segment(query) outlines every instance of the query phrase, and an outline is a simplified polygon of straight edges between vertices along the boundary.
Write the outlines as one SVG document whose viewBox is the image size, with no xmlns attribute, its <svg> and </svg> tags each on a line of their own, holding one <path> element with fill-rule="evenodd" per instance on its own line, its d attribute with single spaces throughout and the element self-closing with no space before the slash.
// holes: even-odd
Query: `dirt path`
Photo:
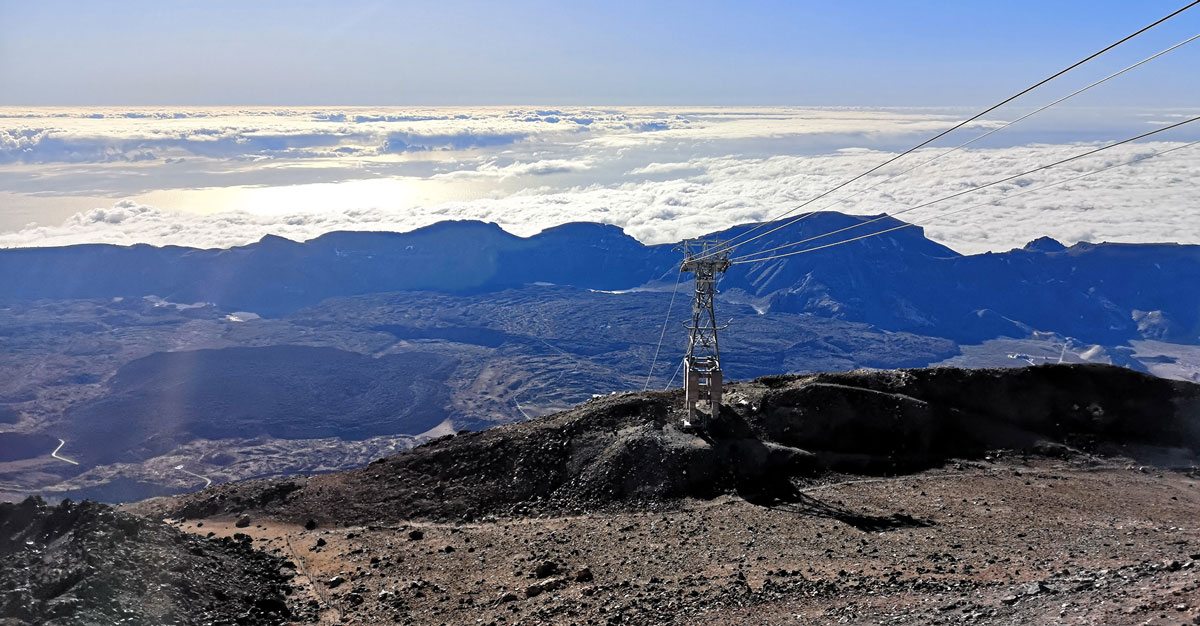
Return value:
<svg viewBox="0 0 1200 626">
<path fill-rule="evenodd" d="M 65 457 L 60 456 L 58 453 L 66 443 L 63 439 L 59 438 L 59 445 L 51 453 L 51 457 L 64 462 L 74 465 L 79 465 L 78 462 Z"/>
<path fill-rule="evenodd" d="M 182 465 L 176 465 L 175 469 L 184 473 L 200 479 L 205 481 L 204 488 L 211 486 L 213 482 L 212 480 L 200 474 L 192 472 L 188 470 Z"/>
</svg>

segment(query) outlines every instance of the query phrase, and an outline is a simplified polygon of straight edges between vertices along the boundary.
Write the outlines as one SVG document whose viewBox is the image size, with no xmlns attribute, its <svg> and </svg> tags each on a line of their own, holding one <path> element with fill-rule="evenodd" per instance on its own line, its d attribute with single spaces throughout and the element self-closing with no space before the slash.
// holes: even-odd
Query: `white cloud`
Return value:
<svg viewBox="0 0 1200 626">
<path fill-rule="evenodd" d="M 836 133 L 880 135 L 941 130 L 952 117 L 942 114 L 844 109 L 767 109 L 759 110 L 626 108 L 613 110 L 571 109 L 422 109 L 398 111 L 355 108 L 340 110 L 211 109 L 168 111 L 148 109 L 26 109 L 0 108 L 0 163 L 109 162 L 186 156 L 242 160 L 258 156 L 315 157 L 341 156 L 354 157 L 438 150 L 465 150 L 507 145 L 523 141 L 593 141 L 601 144 L 632 145 L 670 141 L 778 137 Z"/>
<path fill-rule="evenodd" d="M 576 173 L 591 169 L 593 163 L 588 159 L 571 160 L 565 159 L 544 159 L 532 162 L 513 162 L 503 166 L 499 165 L 493 160 L 488 161 L 473 169 L 457 169 L 451 172 L 433 175 L 431 179 L 493 178 L 506 179 L 522 176 L 543 176 L 553 174 Z"/>
<path fill-rule="evenodd" d="M 311 157 L 355 157 L 443 150 L 466 150 L 507 145 L 541 137 L 557 138 L 583 132 L 638 132 L 671 127 L 672 123 L 653 117 L 632 122 L 625 112 L 534 110 L 448 109 L 381 111 L 369 109 L 326 110 L 216 109 L 194 111 L 118 110 L 0 109 L 0 163 L 113 162 L 185 156 L 226 159 L 243 159 L 264 156 L 300 158 Z"/>
<path fill-rule="evenodd" d="M 78 200 L 66 187 L 97 188 L 93 210 L 0 233 L 0 246 L 44 246 L 87 242 L 175 244 L 217 247 L 244 244 L 271 233 L 302 241 L 333 230 L 407 230 L 445 219 L 490 220 L 521 236 L 572 220 L 614 223 L 647 244 L 667 242 L 777 215 L 820 192 L 889 158 L 894 148 L 947 126 L 956 117 L 949 112 L 783 109 L 629 109 L 227 110 L 164 111 L 0 109 L 0 182 L 10 189 L 0 199 L 17 205 L 22 198 Z M 986 201 L 997 203 L 930 222 L 926 234 L 962 252 L 1008 249 L 1045 234 L 1062 240 L 1169 241 L 1200 243 L 1200 221 L 1193 216 L 1200 194 L 1193 182 L 1200 174 L 1200 147 L 1003 202 L 1003 196 L 1175 144 L 1126 145 L 1093 158 L 901 216 L 920 223 L 942 211 Z M 905 161 L 872 175 L 834 195 L 848 202 L 819 201 L 808 207 L 867 214 L 893 212 L 1086 150 L 1074 144 L 1033 144 L 965 150 L 883 184 Z M 914 157 L 919 162 L 945 150 L 929 147 Z M 1167 114 L 1137 120 L 1142 128 Z"/>
<path fill-rule="evenodd" d="M 776 215 L 880 159 L 879 154 L 854 152 L 814 157 L 776 157 L 764 159 L 703 159 L 690 165 L 704 173 L 686 178 L 576 187 L 565 190 L 530 188 L 502 197 L 440 203 L 400 210 L 362 209 L 271 215 L 236 213 L 205 215 L 182 214 L 128 202 L 77 214 L 59 226 L 41 226 L 0 235 L 0 246 L 53 245 L 86 242 L 178 244 L 220 247 L 247 243 L 269 233 L 302 240 L 333 230 L 407 230 L 445 219 L 493 220 L 516 234 L 527 235 L 567 221 L 598 221 L 617 224 L 645 243 L 662 243 Z M 1005 194 L 1028 188 L 1015 184 L 1000 186 L 900 216 L 921 223 L 946 211 L 987 201 L 993 204 L 929 222 L 926 234 L 963 252 L 1007 249 L 1046 234 L 1070 243 L 1080 240 L 1200 242 L 1200 221 L 1193 216 L 1199 193 L 1192 182 L 1200 173 L 1200 147 L 1130 167 L 1119 168 L 1060 187 L 1003 201 Z M 809 207 L 868 214 L 894 212 L 1082 150 L 1079 146 L 1033 146 L 961 153 L 918 176 L 905 177 L 862 194 L 845 205 L 820 200 Z M 1123 146 L 1108 156 L 1029 178 L 1035 186 L 1178 144 L 1159 143 L 1148 146 Z M 865 188 L 887 177 L 883 174 L 864 183 Z M 515 165 L 533 170 L 537 162 Z"/>
<path fill-rule="evenodd" d="M 642 167 L 631 169 L 628 174 L 635 175 L 651 175 L 672 173 L 676 173 L 691 170 L 695 168 L 695 164 L 690 162 L 669 162 L 665 163 L 655 162 Z"/>
</svg>

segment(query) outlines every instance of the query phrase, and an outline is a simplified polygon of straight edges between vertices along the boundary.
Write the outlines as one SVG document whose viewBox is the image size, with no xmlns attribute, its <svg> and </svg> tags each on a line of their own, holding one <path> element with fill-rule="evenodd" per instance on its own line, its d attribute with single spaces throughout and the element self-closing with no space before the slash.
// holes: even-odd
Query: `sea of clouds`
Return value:
<svg viewBox="0 0 1200 626">
<path fill-rule="evenodd" d="M 629 108 L 62 109 L 58 108 L 0 108 L 0 247 L 45 246 L 91 242 L 219 247 L 247 244 L 269 233 L 302 241 L 333 230 L 407 230 L 450 218 L 492 221 L 521 236 L 572 220 L 614 223 L 647 244 L 676 241 L 741 223 L 771 219 L 966 117 L 968 111 L 774 108 Z M 1199 242 L 1200 145 L 1040 191 L 1030 190 L 1093 170 L 1150 155 L 1200 138 L 1198 130 L 1182 129 L 901 215 L 924 226 L 928 236 L 964 253 L 1009 249 L 1046 234 L 1062 241 Z M 1186 118 L 1187 111 L 1164 111 L 1135 114 L 1087 108 L 1029 121 L 935 160 L 946 151 L 1021 114 L 982 120 L 805 208 L 865 214 L 894 213 Z"/>
</svg>

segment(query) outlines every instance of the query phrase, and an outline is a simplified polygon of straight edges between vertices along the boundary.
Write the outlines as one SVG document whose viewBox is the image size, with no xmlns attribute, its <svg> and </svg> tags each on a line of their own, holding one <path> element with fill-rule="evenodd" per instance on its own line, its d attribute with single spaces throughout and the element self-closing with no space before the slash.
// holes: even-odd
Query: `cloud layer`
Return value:
<svg viewBox="0 0 1200 626">
<path fill-rule="evenodd" d="M 301 240 L 334 230 L 407 230 L 448 218 L 492 221 L 521 236 L 572 220 L 614 223 L 647 244 L 674 241 L 741 223 L 773 218 L 826 189 L 887 159 L 897 147 L 950 125 L 957 112 L 781 109 L 656 109 L 204 110 L 200 111 L 5 109 L 0 110 L 0 182 L 11 181 L 0 200 L 16 206 L 27 199 L 96 197 L 95 209 L 0 232 L 0 246 L 46 246 L 88 242 L 169 244 L 217 247 L 245 244 L 270 233 Z M 1043 191 L 1005 199 L 1007 195 L 1180 144 L 1166 141 L 1124 146 L 1094 157 L 901 216 L 924 225 L 929 236 L 963 252 L 1008 249 L 1045 234 L 1069 243 L 1081 240 L 1200 242 L 1200 221 L 1193 216 L 1200 194 L 1194 182 L 1200 174 L 1200 146 Z M 945 148 L 929 148 L 808 207 L 866 214 L 897 211 L 1087 150 L 1088 143 L 998 145 L 961 151 L 889 181 L 891 174 L 944 152 Z M 1165 113 L 1136 121 L 1147 128 L 1171 115 Z M 989 204 L 942 218 L 940 213 L 983 202 Z"/>
<path fill-rule="evenodd" d="M 395 111 L 367 109 L 198 109 L 194 110 L 114 109 L 0 108 L 0 163 L 52 163 L 115 162 L 190 157 L 233 159 L 340 157 L 365 157 L 410 152 L 466 150 L 510 145 L 521 141 L 574 142 L 590 141 L 606 145 L 631 145 L 689 139 L 770 138 L 837 133 L 873 136 L 937 131 L 955 118 L 947 112 L 834 109 L 661 109 L 639 108 L 603 109 L 432 109 Z M 633 138 L 642 133 L 659 133 L 653 138 Z"/>
</svg>

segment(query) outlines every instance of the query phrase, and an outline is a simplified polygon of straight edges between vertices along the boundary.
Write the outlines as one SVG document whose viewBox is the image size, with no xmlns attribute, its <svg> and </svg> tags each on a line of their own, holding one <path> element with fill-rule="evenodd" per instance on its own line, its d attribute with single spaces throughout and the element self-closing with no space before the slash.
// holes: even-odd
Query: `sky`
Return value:
<svg viewBox="0 0 1200 626">
<path fill-rule="evenodd" d="M 284 1 L 116 2 L 0 0 L 0 105 L 260 105 L 271 106 L 556 105 L 750 105 L 921 106 L 982 105 L 1054 71 L 1184 5 L 1184 1 L 921 1 L 635 2 L 462 1 L 440 2 Z M 1129 81 L 1130 88 L 1112 95 L 1111 105 L 1183 106 L 1200 101 L 1200 81 L 1184 80 L 1197 57 L 1165 59 Z M 1200 15 L 1184 14 L 1127 47 L 1131 54 L 1200 31 Z"/>
<path fill-rule="evenodd" d="M 572 220 L 616 224 L 647 244 L 670 242 L 781 214 L 1182 6 L 1183 2 L 478 2 L 0 2 L 0 247 L 63 245 L 88 242 L 229 247 L 273 234 L 301 240 L 334 230 L 408 230 L 446 219 L 490 220 L 523 237 Z M 810 207 L 870 215 L 903 211 L 932 238 L 966 254 L 1009 249 L 1044 235 L 1064 241 L 1200 242 L 1200 147 L 1173 150 L 1200 138 L 1200 123 L 918 211 L 913 206 L 1200 114 L 1200 41 L 1186 46 L 961 150 L 947 151 L 1199 32 L 1198 7 Z M 1065 179 L 1169 150 L 1168 154 L 1075 180 Z"/>
</svg>

